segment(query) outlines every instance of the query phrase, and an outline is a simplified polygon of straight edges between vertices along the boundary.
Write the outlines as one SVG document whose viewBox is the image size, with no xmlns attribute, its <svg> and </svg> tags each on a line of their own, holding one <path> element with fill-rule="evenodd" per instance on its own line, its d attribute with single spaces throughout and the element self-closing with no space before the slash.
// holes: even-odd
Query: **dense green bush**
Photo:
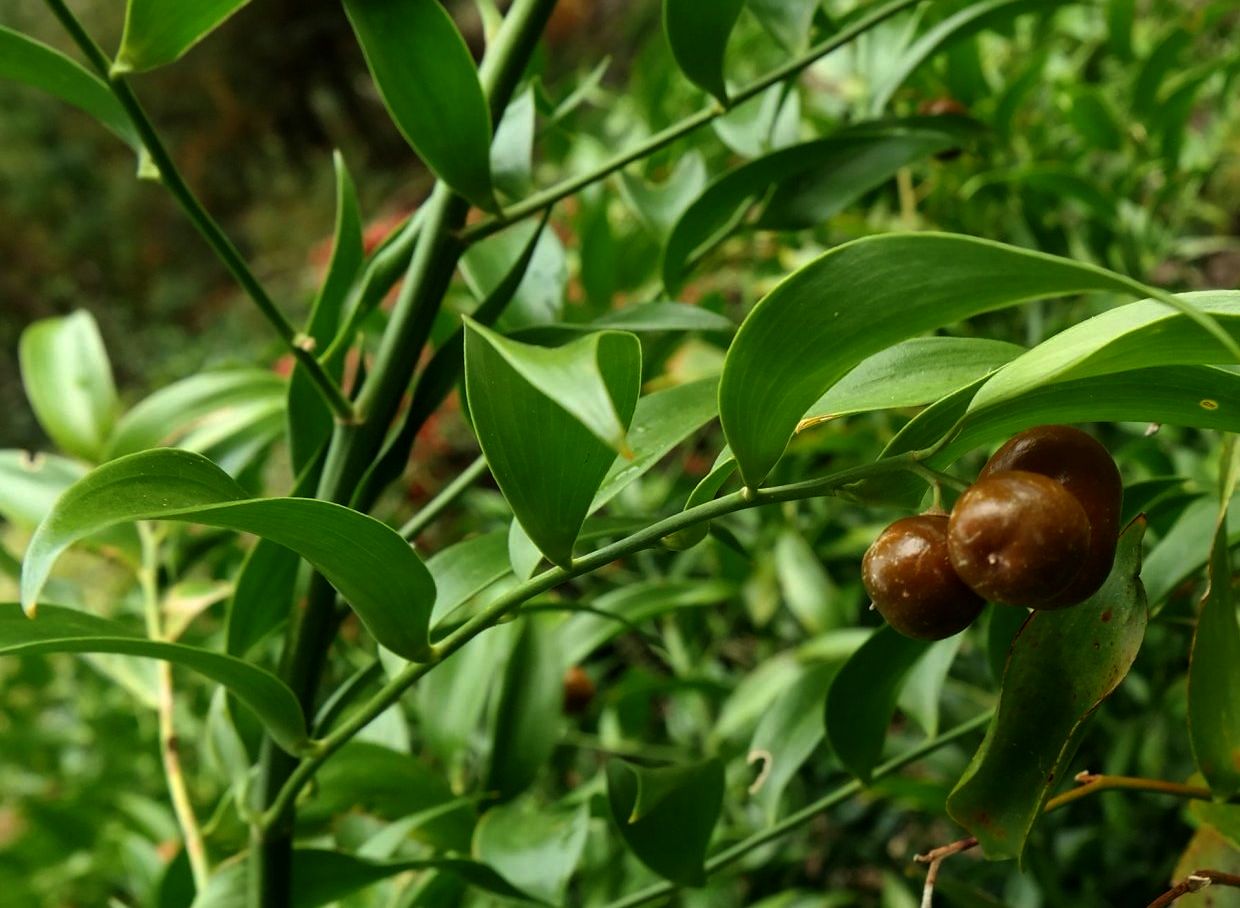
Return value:
<svg viewBox="0 0 1240 908">
<path fill-rule="evenodd" d="M 19 122 L 42 89 L 111 131 L 56 133 L 37 185 L 64 180 L 49 208 L 85 207 L 112 232 L 133 231 L 116 210 L 141 211 L 214 253 L 272 334 L 185 346 L 149 298 L 107 328 L 73 302 L 88 244 L 67 230 L 31 246 L 76 267 L 46 291 L 67 316 L 7 319 L 24 392 L 49 450 L 1 450 L 0 649 L 0 879 L 8 905 L 504 905 L 915 906 L 926 876 L 913 854 L 933 852 L 923 904 L 1040 906 L 1145 905 L 1185 878 L 1183 903 L 1240 905 L 1240 636 L 1230 558 L 1240 527 L 1228 509 L 1240 467 L 1240 311 L 1233 215 L 1240 193 L 1234 3 L 676 0 L 622 7 L 550 0 L 442 5 L 436 0 L 346 0 L 339 34 L 306 26 L 318 102 L 282 99 L 352 124 L 334 160 L 335 231 L 309 300 L 295 299 L 308 231 L 290 222 L 275 284 L 244 257 L 195 192 L 202 174 L 178 165 L 140 101 L 200 39 L 240 41 L 244 0 L 179 5 L 141 0 L 79 20 L 62 0 L 46 0 L 81 63 L 40 40 L 51 19 L 0 23 L 0 74 L 22 85 L 0 163 L 44 150 Z M 900 636 L 867 607 L 861 556 L 892 520 L 956 500 L 995 447 L 1024 428 L 1085 423 L 1116 459 L 1126 487 L 1117 556 L 1107 582 L 1086 601 L 1053 612 L 990 604 L 967 631 L 933 643 Z M 392 154 L 380 102 L 411 149 L 409 185 L 434 184 L 404 216 L 364 209 L 370 173 Z M 154 274 L 190 288 L 214 277 L 135 253 L 106 263 L 149 294 Z M 134 394 L 131 351 L 152 343 L 178 377 Z M 123 148 L 132 182 L 99 181 L 89 162 Z M 378 93 L 358 100 L 347 77 L 358 60 L 355 39 Z M 213 178 L 259 149 L 218 149 Z M 44 196 L 23 186 L 16 210 L 39 216 Z M 302 11 L 284 7 L 269 29 L 296 31 Z M 282 216 L 255 202 L 247 217 L 278 226 Z M 291 134 L 313 147 L 323 131 L 303 121 Z M 301 166 L 326 174 L 328 159 L 300 149 Z"/>
</svg>

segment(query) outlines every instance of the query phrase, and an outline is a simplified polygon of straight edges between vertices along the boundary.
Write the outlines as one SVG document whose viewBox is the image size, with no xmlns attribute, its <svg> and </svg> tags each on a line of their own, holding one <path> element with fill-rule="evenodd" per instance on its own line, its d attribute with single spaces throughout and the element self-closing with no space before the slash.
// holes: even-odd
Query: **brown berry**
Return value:
<svg viewBox="0 0 1240 908">
<path fill-rule="evenodd" d="M 1061 425 L 1047 425 L 1029 429 L 1013 437 L 994 454 L 980 473 L 980 479 L 1003 471 L 1022 470 L 1047 476 L 1062 484 L 1080 503 L 1088 519 L 1091 531 L 1089 549 L 1085 564 L 1074 580 L 1061 593 L 1040 607 L 1045 608 L 1065 607 L 1082 602 L 1098 590 L 1109 574 L 1113 564 L 1120 527 L 1123 495 L 1122 479 L 1110 452 L 1091 436 L 1075 428 Z"/>
<path fill-rule="evenodd" d="M 948 525 L 948 545 L 951 562 L 962 580 L 979 595 L 992 602 L 1037 607 L 1053 600 L 1073 582 L 1085 563 L 1090 539 L 1089 521 L 1080 503 L 1058 482 L 1043 475 L 1025 471 L 995 473 L 970 486 L 955 503 Z"/>
<path fill-rule="evenodd" d="M 969 110 L 962 102 L 950 97 L 944 96 L 936 98 L 923 100 L 918 106 L 917 113 L 923 116 L 942 116 L 947 115 L 968 116 Z"/>
<path fill-rule="evenodd" d="M 579 666 L 572 666 L 566 672 L 563 681 L 563 708 L 565 713 L 571 715 L 578 715 L 585 712 L 595 696 L 596 688 L 594 683 L 587 672 Z"/>
<path fill-rule="evenodd" d="M 981 612 L 985 602 L 963 583 L 949 561 L 947 541 L 948 517 L 940 514 L 924 514 L 899 520 L 886 528 L 868 549 L 863 560 L 863 583 L 876 608 L 888 623 L 901 634 L 918 639 L 937 640 L 952 636 L 967 628 Z"/>
</svg>

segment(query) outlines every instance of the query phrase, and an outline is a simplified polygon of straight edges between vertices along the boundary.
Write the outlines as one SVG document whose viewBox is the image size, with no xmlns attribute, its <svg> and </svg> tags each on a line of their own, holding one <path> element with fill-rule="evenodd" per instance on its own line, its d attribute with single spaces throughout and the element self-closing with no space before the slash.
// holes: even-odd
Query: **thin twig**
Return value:
<svg viewBox="0 0 1240 908">
<path fill-rule="evenodd" d="M 914 855 L 914 861 L 928 864 L 927 874 L 922 894 L 921 908 L 932 908 L 933 894 L 940 866 L 945 859 L 954 855 L 970 849 L 978 845 L 978 840 L 974 837 L 968 837 L 946 845 L 938 847 L 924 854 Z"/>
<path fill-rule="evenodd" d="M 407 540 L 412 541 L 479 478 L 487 471 L 486 457 L 479 456 L 415 514 L 399 530 L 400 535 Z"/>
<path fill-rule="evenodd" d="M 171 662 L 160 660 L 157 665 L 157 709 L 161 757 L 172 806 L 182 835 L 196 890 L 201 893 L 205 890 L 210 874 L 210 868 L 202 832 L 191 800 L 180 760 L 179 741 L 175 728 L 175 702 Z M 138 577 L 143 599 L 148 635 L 153 640 L 164 639 L 161 605 L 157 579 L 158 559 L 158 540 L 155 530 L 149 522 L 139 522 L 138 527 L 141 542 L 142 556 Z"/>
<path fill-rule="evenodd" d="M 1240 888 L 1240 875 L 1233 874 L 1209 869 L 1199 869 L 1149 904 L 1148 908 L 1164 908 L 1172 904 L 1184 895 L 1197 892 L 1211 885 L 1217 885 Z"/>
</svg>

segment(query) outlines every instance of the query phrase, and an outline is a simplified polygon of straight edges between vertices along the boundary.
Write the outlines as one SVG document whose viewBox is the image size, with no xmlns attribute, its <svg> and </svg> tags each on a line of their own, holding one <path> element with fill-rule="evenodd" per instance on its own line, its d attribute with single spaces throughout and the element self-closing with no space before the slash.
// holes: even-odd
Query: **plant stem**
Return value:
<svg viewBox="0 0 1240 908">
<path fill-rule="evenodd" d="M 157 709 L 161 757 L 171 802 L 182 836 L 196 891 L 203 892 L 209 879 L 210 869 L 202 833 L 189 794 L 179 756 L 179 739 L 175 732 L 174 715 L 175 702 L 171 662 L 157 661 Z M 137 577 L 142 594 L 148 636 L 155 641 L 164 639 L 163 625 L 157 576 L 158 564 L 158 538 L 151 523 L 143 521 L 138 524 L 142 557 Z"/>
<path fill-rule="evenodd" d="M 399 532 L 402 537 L 411 541 L 415 540 L 419 534 L 471 486 L 480 477 L 487 471 L 487 464 L 484 456 L 479 456 L 401 527 Z"/>
<path fill-rule="evenodd" d="M 1083 771 L 1075 777 L 1079 787 L 1064 792 L 1050 799 L 1044 808 L 1044 812 L 1050 812 L 1070 803 L 1100 791 L 1109 790 L 1132 790 L 1166 794 L 1189 800 L 1212 800 L 1212 794 L 1209 789 L 1156 779 L 1088 773 Z M 1223 803 L 1240 803 L 1240 796 L 1234 796 Z"/>
<path fill-rule="evenodd" d="M 505 210 L 502 214 L 479 221 L 462 232 L 461 239 L 468 244 L 490 235 L 509 225 L 539 212 L 564 198 L 657 151 L 726 113 L 731 108 L 750 99 L 776 84 L 796 75 L 820 58 L 852 41 L 859 35 L 903 10 L 911 7 L 922 0 L 895 0 L 882 6 L 732 95 L 728 109 L 715 103 L 656 133 L 632 149 L 619 153 L 587 173 L 564 180 L 527 198 Z"/>
<path fill-rule="evenodd" d="M 770 503 L 835 494 L 856 482 L 912 467 L 917 462 L 910 453 L 812 480 L 758 490 L 744 489 L 669 516 L 622 539 L 574 560 L 570 569 L 554 567 L 514 587 L 435 644 L 428 662 L 411 664 L 317 744 L 316 753 L 302 761 L 279 792 L 262 821 L 267 828 L 281 822 L 291 810 L 297 794 L 327 759 L 378 715 L 398 701 L 405 691 L 437 665 L 480 633 L 498 623 L 526 601 L 557 586 L 571 578 L 587 574 L 622 557 L 658 544 L 667 535 L 739 510 Z"/>
<path fill-rule="evenodd" d="M 340 388 L 316 358 L 308 340 L 295 329 L 267 293 L 233 243 L 199 201 L 181 175 L 142 106 L 123 76 L 112 74 L 110 58 L 88 33 L 62 0 L 46 0 L 47 5 L 103 80 L 122 107 L 137 133 L 146 152 L 159 171 L 160 179 L 223 264 L 287 345 L 295 359 L 305 369 L 338 421 L 350 422 L 353 418 L 352 407 Z"/>
<path fill-rule="evenodd" d="M 372 368 L 357 397 L 355 420 L 336 422 L 316 497 L 340 503 L 351 503 L 357 483 L 382 448 L 385 436 L 398 412 L 463 248 L 455 234 L 464 222 L 469 205 L 439 181 L 420 213 L 418 230 L 403 231 L 400 238 L 412 247 L 408 268 Z M 267 737 L 264 741 L 256 789 L 257 807 L 274 819 L 251 824 L 250 908 L 283 908 L 290 903 L 293 801 L 299 786 L 289 787 L 300 766 Z M 312 715 L 324 663 L 337 626 L 334 591 L 316 574 L 307 602 L 286 642 L 281 672 L 308 715 Z M 555 5 L 555 0 L 515 0 L 484 60 L 479 76 L 493 112 L 504 110 Z M 353 501 L 353 506 L 365 511 L 372 501 Z"/>
<path fill-rule="evenodd" d="M 1219 885 L 1240 888 L 1240 875 L 1207 869 L 1200 869 L 1195 871 L 1184 880 L 1153 901 L 1147 908 L 1164 908 L 1172 904 L 1184 895 L 1197 892 L 1211 885 Z"/>
<path fill-rule="evenodd" d="M 724 849 L 706 861 L 705 872 L 710 875 L 734 863 L 755 849 L 783 836 L 808 822 L 819 814 L 839 803 L 863 792 L 867 786 L 855 779 L 840 786 L 822 798 L 791 814 L 770 827 Z M 877 781 L 985 726 L 993 716 L 993 711 L 987 711 L 875 768 L 871 779 Z M 659 882 L 608 904 L 603 908 L 635 908 L 675 892 L 675 883 Z"/>
</svg>

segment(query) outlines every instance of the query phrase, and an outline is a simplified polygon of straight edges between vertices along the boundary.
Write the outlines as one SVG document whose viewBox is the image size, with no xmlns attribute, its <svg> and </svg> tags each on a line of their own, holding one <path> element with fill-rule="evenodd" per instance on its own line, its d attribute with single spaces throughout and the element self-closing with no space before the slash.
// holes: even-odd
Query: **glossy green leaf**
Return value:
<svg viewBox="0 0 1240 908">
<path fill-rule="evenodd" d="M 1216 798 L 1226 798 L 1240 792 L 1240 702 L 1235 694 L 1240 688 L 1240 628 L 1232 585 L 1232 570 L 1227 527 L 1221 514 L 1214 537 L 1209 565 L 1209 587 L 1201 606 L 1193 639 L 1188 672 L 1188 728 L 1196 765 Z"/>
<path fill-rule="evenodd" d="M 429 558 L 425 563 L 436 585 L 436 598 L 432 615 L 432 626 L 451 616 L 456 609 L 494 582 L 510 572 L 508 533 L 500 530 L 467 539 L 447 547 Z"/>
<path fill-rule="evenodd" d="M 1005 667 L 1014 640 L 1030 613 L 1027 608 L 990 604 L 987 609 L 986 626 L 987 659 L 996 688 L 1001 686 Z"/>
<path fill-rule="evenodd" d="M 980 239 L 947 234 L 921 233 L 871 236 L 834 248 L 791 275 L 759 302 L 742 325 L 728 353 L 720 386 L 720 415 L 726 437 L 748 485 L 759 485 L 776 463 L 805 411 L 859 362 L 901 340 L 963 318 L 1039 298 L 1096 290 L 1148 296 L 1149 289 L 1130 279 L 1096 267 Z"/>
<path fill-rule="evenodd" d="M 627 450 L 625 435 L 635 409 L 640 377 L 640 344 L 632 334 L 599 332 L 558 348 L 535 347 L 507 339 L 471 322 L 467 329 L 465 344 L 466 384 L 469 407 L 482 448 L 496 480 L 527 534 L 555 564 L 570 564 L 573 545 L 593 499 L 619 448 Z"/>
<path fill-rule="evenodd" d="M 1234 362 L 1234 356 L 1216 338 L 1204 334 L 1198 324 L 1156 300 L 1145 300 L 1110 310 L 1070 327 L 1012 361 L 981 387 L 970 409 L 994 406 L 1039 385 L 1154 366 Z M 1220 327 L 1234 337 L 1240 337 L 1240 291 L 1209 291 L 1182 294 L 1179 298 L 1212 317 Z"/>
<path fill-rule="evenodd" d="M 105 83 L 73 60 L 50 47 L 9 28 L 0 26 L 0 79 L 8 79 L 40 89 L 89 114 L 137 151 L 141 143 L 125 111 Z"/>
<path fill-rule="evenodd" d="M 625 488 L 652 468 L 677 446 L 713 420 L 717 414 L 717 379 L 709 378 L 669 388 L 641 397 L 637 402 L 627 435 L 632 454 L 631 458 L 620 456 L 613 462 L 591 504 L 591 512 L 604 506 Z"/>
<path fill-rule="evenodd" d="M 506 109 L 496 129 L 490 152 L 490 161 L 495 187 L 515 198 L 527 193 L 531 185 L 532 159 L 535 130 L 536 111 L 534 86 L 530 85 L 515 96 Z"/>
<path fill-rule="evenodd" d="M 897 699 L 897 705 L 901 712 L 914 720 L 928 738 L 936 738 L 939 728 L 939 709 L 941 696 L 951 667 L 963 641 L 963 635 L 958 634 L 947 639 L 934 642 L 926 653 L 914 666 L 907 677 Z"/>
<path fill-rule="evenodd" d="M 33 529 L 41 522 L 63 492 L 88 472 L 87 468 L 76 461 L 54 455 L 31 455 L 27 452 L 16 450 L 0 450 L 0 517 L 23 528 Z"/>
<path fill-rule="evenodd" d="M 45 319 L 29 325 L 20 337 L 19 356 L 23 383 L 32 408 L 45 432 L 62 451 L 89 460 L 98 460 L 120 409 L 110 364 L 97 324 L 88 311 L 80 310 L 68 316 Z"/>
<path fill-rule="evenodd" d="M 1139 575 L 1144 521 L 1137 521 L 1122 532 L 1113 572 L 1100 590 L 1086 602 L 1068 609 L 1037 612 L 1024 624 L 1008 656 L 997 712 L 979 749 L 946 803 L 952 817 L 977 837 L 988 859 L 1019 858 L 1033 825 L 1054 788 L 1063 783 L 1084 722 L 1125 678 L 1140 648 L 1148 618 L 1146 599 Z"/>
<path fill-rule="evenodd" d="M 522 894 L 486 865 L 464 858 L 444 857 L 377 861 L 326 849 L 298 848 L 293 852 L 289 904 L 302 908 L 317 908 L 334 904 L 349 896 L 390 877 L 411 871 L 439 870 L 456 876 L 492 895 L 507 898 L 521 898 Z M 196 897 L 191 908 L 242 908 L 249 902 L 247 890 L 248 869 L 246 859 L 225 863 L 213 874 L 205 890 Z"/>
<path fill-rule="evenodd" d="M 163 660 L 189 669 L 225 687 L 258 717 L 280 747 L 295 755 L 306 742 L 305 722 L 295 696 L 279 679 L 264 670 L 233 657 L 185 645 L 155 641 L 134 634 L 122 625 L 90 614 L 53 605 L 41 604 L 36 621 L 25 617 L 19 604 L 0 604 L 0 654 L 77 653 L 108 653 Z"/>
<path fill-rule="evenodd" d="M 901 166 L 959 143 L 973 127 L 933 118 L 866 123 L 842 129 L 828 137 L 779 149 L 738 167 L 713 181 L 684 211 L 672 229 L 663 252 L 662 277 L 668 292 L 675 293 L 689 270 L 736 226 L 752 205 L 775 188 L 775 194 L 762 218 L 773 228 L 782 229 L 818 224 L 840 211 L 868 191 L 891 178 Z"/>
<path fill-rule="evenodd" d="M 868 783 L 872 769 L 878 763 L 904 680 L 913 667 L 931 648 L 931 643 L 906 637 L 884 624 L 853 654 L 834 678 L 826 700 L 825 715 L 826 734 L 836 755 L 849 772 Z"/>
<path fill-rule="evenodd" d="M 327 350 L 340 327 L 344 305 L 364 260 L 362 221 L 355 187 L 341 154 L 337 151 L 333 156 L 336 196 L 336 208 L 332 252 L 327 271 L 314 300 L 304 334 L 313 341 L 315 352 L 320 355 Z M 299 475 L 315 453 L 331 435 L 334 425 L 332 414 L 318 389 L 301 364 L 295 362 L 288 386 L 287 415 L 290 456 L 294 473 Z M 338 381 L 342 371 L 343 356 L 338 356 L 326 366 L 328 373 Z"/>
<path fill-rule="evenodd" d="M 92 532 L 117 523 L 148 519 L 166 519 L 199 523 L 257 534 L 294 550 L 316 567 L 344 596 L 373 635 L 383 645 L 407 658 L 418 659 L 425 655 L 429 617 L 435 593 L 432 577 L 406 542 L 389 527 L 372 518 L 330 502 L 295 498 L 247 499 L 246 492 L 216 466 L 199 455 L 174 449 L 157 449 L 114 460 L 94 470 L 66 492 L 32 537 L 23 567 L 22 600 L 32 608 L 56 558 L 73 542 Z"/>
<path fill-rule="evenodd" d="M 196 0 L 188 6 L 172 0 L 128 0 L 121 45 L 111 69 L 114 74 L 149 70 L 175 61 L 246 4 L 249 0 Z"/>
<path fill-rule="evenodd" d="M 696 608 L 725 602 L 737 593 L 735 585 L 724 580 L 674 580 L 660 579 L 629 584 L 601 595 L 589 603 L 593 611 L 572 616 L 555 629 L 556 650 L 561 653 L 566 665 L 579 664 L 600 647 L 621 634 L 631 631 L 656 617 L 685 608 Z"/>
<path fill-rule="evenodd" d="M 790 53 L 799 54 L 808 49 L 812 33 L 813 19 L 821 4 L 819 0 L 746 0 L 746 7 L 769 33 Z"/>
<path fill-rule="evenodd" d="M 558 321 L 563 310 L 568 274 L 566 253 L 554 230 L 544 230 L 539 222 L 525 221 L 472 245 L 461 258 L 461 273 L 471 291 L 480 303 L 473 320 L 489 325 L 494 323 L 502 333 Z M 503 306 L 489 308 L 498 310 L 489 319 L 484 316 L 488 303 L 502 296 L 506 295 Z M 506 287 L 514 278 L 517 283 L 513 290 Z"/>
<path fill-rule="evenodd" d="M 474 828 L 474 809 L 469 803 L 459 801 L 447 781 L 435 768 L 408 754 L 378 744 L 355 740 L 347 744 L 323 766 L 317 775 L 313 794 L 299 808 L 299 821 L 312 826 L 328 823 L 343 814 L 359 810 L 391 822 L 417 813 L 428 818 L 409 833 L 412 838 L 438 849 L 467 851 Z"/>
<path fill-rule="evenodd" d="M 108 440 L 104 455 L 105 459 L 112 459 L 156 447 L 179 444 L 194 428 L 217 414 L 224 415 L 259 401 L 279 401 L 285 393 L 286 382 L 277 375 L 264 369 L 231 369 L 196 374 L 162 388 L 140 402 L 118 419 Z"/>
<path fill-rule="evenodd" d="M 841 662 L 807 665 L 797 680 L 773 700 L 756 727 L 749 746 L 750 761 L 758 760 L 761 784 L 752 797 L 762 808 L 769 824 L 779 817 L 781 797 L 788 784 L 825 738 L 823 707 L 830 684 L 841 666 Z"/>
<path fill-rule="evenodd" d="M 807 411 L 800 428 L 845 415 L 873 410 L 921 406 L 959 390 L 988 375 L 1023 352 L 1024 348 L 1014 344 L 981 338 L 927 337 L 903 341 L 864 360 L 842 378 Z"/>
<path fill-rule="evenodd" d="M 650 869 L 681 886 L 702 886 L 706 881 L 704 865 L 707 848 L 722 807 L 725 780 L 723 764 L 717 758 L 690 765 L 659 768 L 640 767 L 612 759 L 606 766 L 608 797 L 612 818 L 629 849 Z"/>
<path fill-rule="evenodd" d="M 1198 574 L 1209 562 L 1216 530 L 1218 503 L 1211 498 L 1200 498 L 1188 503 L 1171 527 L 1152 549 L 1145 561 L 1142 575 L 1152 607 L 1158 606 L 1188 579 Z M 1240 542 L 1240 509 L 1229 508 L 1226 517 L 1230 545 Z"/>
<path fill-rule="evenodd" d="M 386 0 L 345 0 L 345 10 L 360 43 L 373 79 L 393 120 L 416 153 L 442 181 L 474 204 L 491 211 L 496 209 L 490 166 L 491 126 L 489 111 L 470 52 L 446 9 L 436 0 L 407 0 L 396 4 Z"/>
<path fill-rule="evenodd" d="M 521 626 L 502 677 L 492 736 L 492 746 L 484 788 L 504 800 L 512 798 L 530 785 L 552 754 L 560 736 L 563 673 L 566 667 L 553 643 L 554 639 L 549 624 L 542 615 L 521 619 Z"/>
<path fill-rule="evenodd" d="M 728 318 L 696 305 L 671 302 L 656 301 L 612 310 L 589 324 L 594 329 L 608 328 L 638 332 L 679 331 L 696 331 L 713 333 L 734 332 L 737 326 Z"/>
<path fill-rule="evenodd" d="M 590 817 L 587 807 L 540 809 L 530 803 L 520 801 L 496 806 L 483 815 L 475 831 L 472 853 L 481 862 L 491 867 L 510 883 L 543 904 L 564 905 L 568 883 L 585 849 Z"/>
<path fill-rule="evenodd" d="M 620 194 L 640 220 L 653 236 L 663 242 L 685 209 L 702 191 L 706 184 L 707 176 L 705 164 L 700 152 L 692 151 L 680 157 L 672 171 L 661 183 L 653 184 L 627 171 L 620 171 Z"/>
<path fill-rule="evenodd" d="M 898 60 L 871 94 L 870 109 L 875 116 L 884 110 L 897 90 L 923 63 L 950 43 L 968 37 L 998 19 L 1037 9 L 1047 9 L 1065 1 L 1062 0 L 990 0 L 969 4 L 932 26 L 901 54 Z"/>
<path fill-rule="evenodd" d="M 247 554 L 233 583 L 233 594 L 226 608 L 226 651 L 233 655 L 244 656 L 290 617 L 301 562 L 297 552 L 269 538 L 259 538 Z M 314 463 L 299 476 L 291 495 L 296 498 L 310 497 L 317 485 L 319 470 Z"/>
<path fill-rule="evenodd" d="M 666 36 L 677 64 L 687 78 L 726 106 L 728 98 L 724 75 L 724 60 L 729 37 L 744 4 L 744 0 L 663 0 L 663 23 Z"/>
<path fill-rule="evenodd" d="M 514 574 L 518 580 L 527 580 L 532 576 L 543 559 L 542 553 L 525 532 L 519 521 L 514 519 L 509 525 L 508 542 L 508 551 L 510 563 Z"/>
</svg>

